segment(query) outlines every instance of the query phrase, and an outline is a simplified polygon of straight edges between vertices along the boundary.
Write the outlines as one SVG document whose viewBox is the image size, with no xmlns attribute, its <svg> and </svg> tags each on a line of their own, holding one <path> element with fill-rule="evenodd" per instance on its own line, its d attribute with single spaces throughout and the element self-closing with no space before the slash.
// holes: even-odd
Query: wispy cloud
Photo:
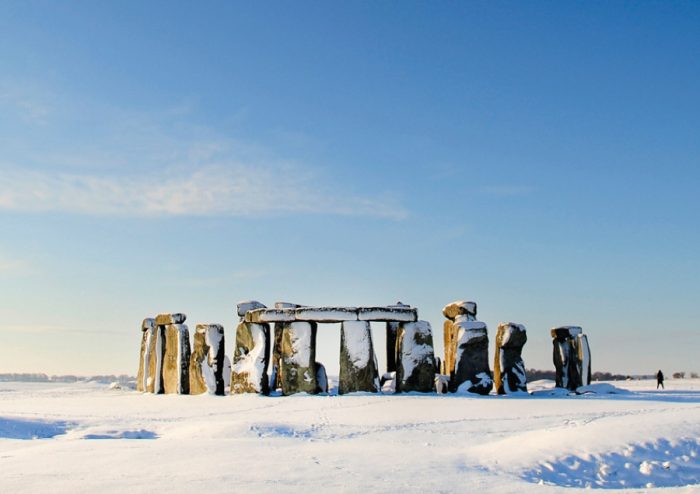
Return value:
<svg viewBox="0 0 700 494">
<path fill-rule="evenodd" d="M 361 215 L 398 219 L 405 217 L 406 211 L 397 204 L 366 196 L 357 196 L 346 190 L 334 189 L 306 169 L 290 165 L 251 165 L 237 163 L 224 165 L 209 165 L 191 171 L 168 169 L 150 173 L 128 176 L 113 176 L 86 173 L 80 174 L 31 170 L 10 166 L 0 167 L 0 209 L 8 211 L 41 212 L 64 212 L 93 215 L 144 216 L 248 216 L 299 213 Z"/>
</svg>

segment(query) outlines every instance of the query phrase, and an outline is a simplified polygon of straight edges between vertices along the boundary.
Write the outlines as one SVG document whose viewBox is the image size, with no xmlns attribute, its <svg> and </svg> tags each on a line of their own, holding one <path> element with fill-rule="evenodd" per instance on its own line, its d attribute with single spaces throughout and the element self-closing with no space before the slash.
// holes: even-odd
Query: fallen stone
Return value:
<svg viewBox="0 0 700 494">
<path fill-rule="evenodd" d="M 338 394 L 343 394 L 354 392 L 378 392 L 380 387 L 377 362 L 373 347 L 370 325 L 369 321 L 344 321 L 341 326 L 340 368 Z"/>
<path fill-rule="evenodd" d="M 288 395 L 303 392 L 315 394 L 317 390 L 315 359 L 316 351 L 316 339 L 317 325 L 313 322 L 298 322 L 284 323 L 281 346 L 281 359 L 280 374 L 282 393 Z"/>
<path fill-rule="evenodd" d="M 181 313 L 175 313 L 169 314 L 158 314 L 155 319 L 155 325 L 162 326 L 176 324 L 180 324 L 184 323 L 186 319 L 186 315 Z"/>
<path fill-rule="evenodd" d="M 527 340 L 526 328 L 522 325 L 513 323 L 501 323 L 498 327 L 496 338 L 496 348 L 494 364 L 494 377 L 495 387 L 498 394 L 508 394 L 516 392 L 527 392 L 527 381 L 524 362 L 522 358 L 522 349 Z"/>
<path fill-rule="evenodd" d="M 325 366 L 319 362 L 315 362 L 316 370 L 317 393 L 329 393 L 329 386 L 328 379 L 326 371 Z"/>
<path fill-rule="evenodd" d="M 358 309 L 353 307 L 300 307 L 295 310 L 295 319 L 298 321 L 323 322 L 328 323 L 337 323 L 347 321 L 358 321 Z"/>
<path fill-rule="evenodd" d="M 165 349 L 162 368 L 163 390 L 164 394 L 189 394 L 189 380 L 190 348 L 188 327 L 183 324 L 170 324 L 165 327 Z"/>
<path fill-rule="evenodd" d="M 397 337 L 397 366 L 395 388 L 396 392 L 432 392 L 434 388 L 434 381 L 436 370 L 431 325 L 426 321 L 418 321 L 416 322 L 402 323 L 399 327 Z"/>
<path fill-rule="evenodd" d="M 358 318 L 360 321 L 399 322 L 415 322 L 418 318 L 417 309 L 408 307 L 363 307 L 358 309 Z"/>
<path fill-rule="evenodd" d="M 149 370 L 150 348 L 149 341 L 155 329 L 155 320 L 152 318 L 143 319 L 141 330 L 142 328 L 142 333 L 140 349 L 139 369 L 138 370 L 136 382 L 136 389 L 140 392 L 145 392 L 147 387 L 147 382 L 149 375 Z"/>
<path fill-rule="evenodd" d="M 296 320 L 295 308 L 286 308 L 284 309 L 259 309 L 248 311 L 245 315 L 245 322 L 259 323 L 260 324 L 282 322 L 291 322 Z"/>
<path fill-rule="evenodd" d="M 243 301 L 237 303 L 237 313 L 239 317 L 244 317 L 248 311 L 259 309 L 263 309 L 267 307 L 260 302 L 253 300 Z"/>
<path fill-rule="evenodd" d="M 484 395 L 489 394 L 493 385 L 488 358 L 488 337 L 486 324 L 482 322 L 469 320 L 465 315 L 457 317 L 453 324 L 457 334 L 456 339 L 455 370 L 451 376 L 450 387 L 451 391 L 475 393 Z"/>
<path fill-rule="evenodd" d="M 475 320 L 477 313 L 477 305 L 475 302 L 467 301 L 455 301 L 445 306 L 442 311 L 444 316 L 448 319 L 455 320 L 457 316 L 464 315 L 469 316 L 470 320 Z"/>
<path fill-rule="evenodd" d="M 232 366 L 231 383 L 231 394 L 256 393 L 265 395 L 269 394 L 269 381 L 267 373 L 268 363 L 268 356 L 270 352 L 270 326 L 265 324 L 241 322 L 238 326 L 236 332 L 236 341 Z"/>
<path fill-rule="evenodd" d="M 225 382 L 224 375 L 226 364 L 224 330 L 223 326 L 216 324 L 198 324 L 195 329 L 193 350 L 190 359 L 190 367 L 189 371 L 190 381 L 190 394 L 198 394 L 207 393 L 224 396 L 225 392 Z"/>
</svg>

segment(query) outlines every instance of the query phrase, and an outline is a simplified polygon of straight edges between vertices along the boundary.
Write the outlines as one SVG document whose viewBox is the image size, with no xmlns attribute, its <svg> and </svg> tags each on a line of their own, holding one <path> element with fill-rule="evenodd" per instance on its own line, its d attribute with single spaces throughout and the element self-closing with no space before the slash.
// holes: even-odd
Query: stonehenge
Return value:
<svg viewBox="0 0 700 494">
<path fill-rule="evenodd" d="M 189 331 L 184 313 L 162 313 L 142 321 L 136 390 L 145 393 L 234 395 L 248 393 L 263 395 L 323 394 L 336 391 L 340 395 L 355 392 L 380 393 L 468 393 L 486 395 L 493 391 L 500 395 L 527 391 L 527 380 L 522 352 L 527 339 L 525 326 L 512 322 L 500 323 L 496 332 L 493 375 L 489 365 L 489 341 L 487 324 L 477 320 L 476 302 L 459 300 L 443 307 L 444 323 L 444 360 L 436 358 L 432 329 L 428 321 L 419 320 L 416 308 L 398 302 L 394 305 L 361 307 L 315 307 L 286 302 L 277 302 L 270 308 L 254 299 L 237 303 L 238 323 L 235 330 L 232 359 L 226 356 L 224 327 L 220 324 L 197 324 L 191 349 Z M 553 360 L 556 371 L 556 386 L 573 391 L 591 382 L 591 355 L 587 337 L 578 326 L 560 326 L 550 330 L 553 341 Z M 340 323 L 339 377 L 330 379 L 324 365 L 317 361 L 316 340 L 319 325 Z M 370 322 L 386 323 L 386 372 L 380 374 Z"/>
<path fill-rule="evenodd" d="M 551 334 L 553 341 L 553 360 L 556 371 L 556 386 L 574 391 L 579 387 L 590 384 L 591 376 L 591 368 L 590 351 L 587 337 L 579 326 L 562 326 L 551 329 Z"/>
<path fill-rule="evenodd" d="M 498 394 L 508 394 L 516 392 L 527 392 L 527 381 L 524 362 L 522 358 L 522 349 L 527 340 L 526 328 L 522 325 L 510 322 L 499 324 L 496 337 L 496 346 L 494 360 L 494 384 Z"/>
</svg>

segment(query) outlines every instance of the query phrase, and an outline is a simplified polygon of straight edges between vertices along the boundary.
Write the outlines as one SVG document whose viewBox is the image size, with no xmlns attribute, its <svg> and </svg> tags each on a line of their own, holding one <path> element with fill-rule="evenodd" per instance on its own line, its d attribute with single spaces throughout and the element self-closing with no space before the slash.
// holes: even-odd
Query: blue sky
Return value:
<svg viewBox="0 0 700 494">
<path fill-rule="evenodd" d="M 648 374 L 657 369 L 699 371 L 700 329 L 696 312 L 700 291 L 699 233 L 700 139 L 700 5 L 693 2 L 425 2 L 272 3 L 66 2 L 0 3 L 0 344 L 5 350 L 0 372 L 101 373 L 136 372 L 140 320 L 161 311 L 186 311 L 189 323 L 223 322 L 232 345 L 236 300 L 254 298 L 270 304 L 279 299 L 306 304 L 371 305 L 402 301 L 418 307 L 422 318 L 431 321 L 441 354 L 442 306 L 455 299 L 474 299 L 493 336 L 499 320 L 525 323 L 530 337 L 524 353 L 527 367 L 552 368 L 549 327 L 564 324 L 581 324 L 589 336 L 595 370 Z M 338 328 L 323 326 L 319 333 L 319 358 L 332 370 L 337 367 Z M 382 348 L 381 326 L 376 326 L 377 347 Z"/>
</svg>

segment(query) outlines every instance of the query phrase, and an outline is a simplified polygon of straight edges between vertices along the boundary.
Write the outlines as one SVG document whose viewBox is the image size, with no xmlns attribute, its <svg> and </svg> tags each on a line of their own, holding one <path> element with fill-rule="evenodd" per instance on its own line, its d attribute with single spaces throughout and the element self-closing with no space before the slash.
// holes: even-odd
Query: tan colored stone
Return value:
<svg viewBox="0 0 700 494">
<path fill-rule="evenodd" d="M 189 376 L 190 354 L 189 332 L 187 326 L 183 324 L 171 324 L 164 327 L 165 343 L 165 351 L 164 351 L 162 372 L 163 392 L 166 394 L 189 394 Z"/>
</svg>

